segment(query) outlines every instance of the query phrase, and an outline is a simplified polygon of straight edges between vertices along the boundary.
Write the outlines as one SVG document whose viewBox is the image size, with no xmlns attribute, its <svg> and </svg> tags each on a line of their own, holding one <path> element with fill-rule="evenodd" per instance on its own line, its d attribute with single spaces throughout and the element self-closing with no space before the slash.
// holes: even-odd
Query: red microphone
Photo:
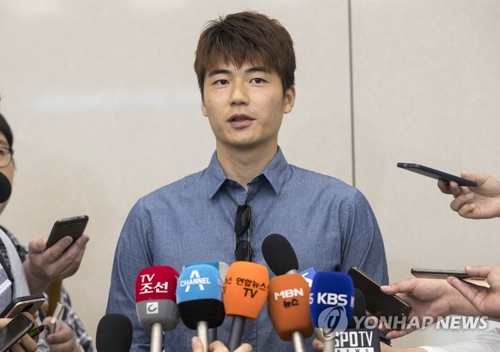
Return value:
<svg viewBox="0 0 500 352">
<path fill-rule="evenodd" d="M 151 352 L 161 352 L 163 348 L 163 331 L 173 330 L 177 325 L 179 318 L 179 314 L 176 303 L 176 289 L 179 273 L 173 268 L 169 266 L 153 266 L 141 270 L 137 276 L 135 290 L 136 309 L 139 322 L 144 329 L 151 330 Z"/>
</svg>

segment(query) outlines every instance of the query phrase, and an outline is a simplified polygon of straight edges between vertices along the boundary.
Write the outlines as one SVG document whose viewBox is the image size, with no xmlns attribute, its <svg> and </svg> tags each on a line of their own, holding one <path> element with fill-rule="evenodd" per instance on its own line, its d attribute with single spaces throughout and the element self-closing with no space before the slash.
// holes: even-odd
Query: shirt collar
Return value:
<svg viewBox="0 0 500 352">
<path fill-rule="evenodd" d="M 269 164 L 262 173 L 268 181 L 276 193 L 279 194 L 288 176 L 288 174 L 291 170 L 279 146 L 276 154 Z M 216 151 L 213 154 L 208 167 L 205 171 L 204 175 L 206 187 L 210 199 L 213 198 L 226 181 L 228 180 L 217 158 Z"/>
</svg>

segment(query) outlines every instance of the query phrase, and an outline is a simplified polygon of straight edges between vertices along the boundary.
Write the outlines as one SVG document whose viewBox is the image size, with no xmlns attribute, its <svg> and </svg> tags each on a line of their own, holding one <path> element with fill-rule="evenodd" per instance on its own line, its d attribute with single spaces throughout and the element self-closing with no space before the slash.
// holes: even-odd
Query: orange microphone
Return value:
<svg viewBox="0 0 500 352">
<path fill-rule="evenodd" d="M 235 261 L 229 268 L 226 275 L 223 290 L 223 298 L 224 308 L 227 316 L 233 316 L 228 347 L 231 352 L 237 349 L 241 344 L 245 322 L 246 319 L 256 319 L 265 304 L 268 294 L 269 276 L 267 268 L 263 265 L 251 262 L 243 261 Z"/>
<path fill-rule="evenodd" d="M 305 351 L 304 337 L 308 337 L 312 336 L 314 329 L 310 315 L 309 299 L 310 293 L 310 288 L 308 284 L 301 274 L 295 273 L 277 276 L 270 280 L 268 298 L 268 310 L 270 319 L 275 330 L 280 338 L 285 341 L 293 341 L 295 351 Z"/>
</svg>

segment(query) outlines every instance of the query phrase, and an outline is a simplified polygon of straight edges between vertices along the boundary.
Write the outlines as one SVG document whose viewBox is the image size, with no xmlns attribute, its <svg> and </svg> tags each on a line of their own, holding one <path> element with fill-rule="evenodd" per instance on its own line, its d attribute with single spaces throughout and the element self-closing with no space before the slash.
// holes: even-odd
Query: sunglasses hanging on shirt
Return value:
<svg viewBox="0 0 500 352">
<path fill-rule="evenodd" d="M 253 254 L 253 250 L 250 243 L 250 237 L 251 211 L 251 207 L 245 204 L 245 205 L 238 206 L 235 218 L 234 230 L 235 234 L 235 261 L 252 261 Z"/>
</svg>

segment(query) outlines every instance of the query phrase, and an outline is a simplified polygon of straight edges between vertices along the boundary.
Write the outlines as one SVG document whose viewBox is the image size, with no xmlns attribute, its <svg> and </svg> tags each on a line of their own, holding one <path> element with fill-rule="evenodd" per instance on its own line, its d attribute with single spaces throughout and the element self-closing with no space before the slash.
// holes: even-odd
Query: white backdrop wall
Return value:
<svg viewBox="0 0 500 352">
<path fill-rule="evenodd" d="M 487 221 L 466 221 L 449 210 L 450 198 L 440 194 L 432 180 L 395 168 L 398 161 L 417 162 L 458 174 L 463 169 L 489 172 L 500 177 L 497 136 L 500 132 L 500 120 L 497 116 L 500 70 L 498 63 L 500 28 L 499 19 L 500 4 L 495 1 L 410 0 L 404 1 L 233 1 L 120 1 L 4 0 L 0 2 L 0 109 L 15 132 L 16 168 L 14 194 L 0 221 L 26 244 L 33 238 L 46 237 L 55 219 L 85 213 L 91 218 L 86 232 L 91 238 L 79 274 L 65 281 L 76 308 L 92 336 L 105 310 L 114 248 L 127 213 L 140 196 L 206 166 L 215 146 L 209 125 L 200 110 L 200 95 L 192 66 L 198 37 L 207 20 L 242 10 L 255 10 L 279 19 L 293 36 L 297 55 L 297 102 L 293 112 L 285 117 L 279 141 L 290 163 L 337 177 L 360 188 L 369 199 L 378 218 L 386 245 L 391 281 L 407 278 L 411 267 L 459 268 L 466 264 L 497 263 L 498 219 Z M 399 346 L 453 341 L 458 335 L 428 330 L 395 342 Z"/>
</svg>

